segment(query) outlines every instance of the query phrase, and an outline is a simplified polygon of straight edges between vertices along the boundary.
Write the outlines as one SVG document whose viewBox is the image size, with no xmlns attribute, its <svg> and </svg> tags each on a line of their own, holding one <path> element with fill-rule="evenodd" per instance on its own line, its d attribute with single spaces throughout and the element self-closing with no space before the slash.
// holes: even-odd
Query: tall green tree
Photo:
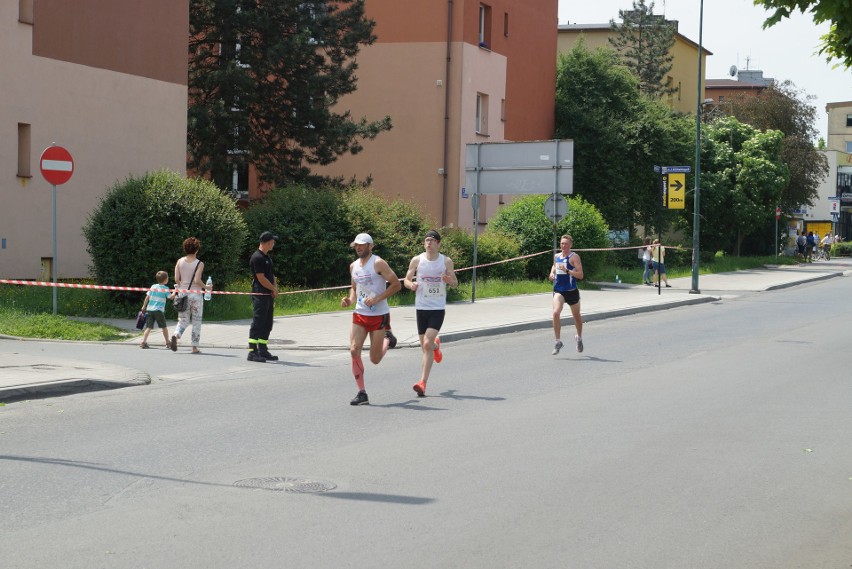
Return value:
<svg viewBox="0 0 852 569">
<path fill-rule="evenodd" d="M 808 102 L 815 98 L 799 90 L 790 80 L 780 83 L 776 83 L 756 95 L 743 95 L 730 98 L 732 113 L 739 121 L 747 123 L 761 130 L 777 130 L 783 133 L 781 157 L 790 170 L 790 179 L 781 196 L 779 204 L 785 211 L 805 205 L 812 205 L 818 197 L 818 187 L 828 174 L 827 159 L 813 146 L 818 134 L 816 127 L 816 108 Z"/>
<path fill-rule="evenodd" d="M 655 165 L 691 163 L 694 152 L 694 127 L 690 118 L 676 115 L 655 99 L 642 96 L 637 89 L 638 81 L 612 49 L 603 47 L 590 53 L 582 39 L 569 53 L 560 56 L 557 68 L 556 119 L 556 137 L 574 139 L 574 191 L 597 207 L 612 228 L 632 230 L 638 224 L 656 228 L 660 225 L 658 177 L 654 170 Z"/>
<path fill-rule="evenodd" d="M 610 20 L 611 29 L 618 34 L 614 37 L 609 38 L 610 45 L 618 51 L 628 67 L 639 79 L 639 87 L 643 94 L 655 97 L 676 92 L 678 88 L 668 84 L 665 79 L 672 66 L 673 56 L 670 52 L 675 42 L 675 25 L 666 21 L 664 16 L 653 14 L 654 2 L 646 5 L 645 0 L 633 0 L 633 10 L 619 10 L 620 24 L 616 24 L 614 20 Z"/>
<path fill-rule="evenodd" d="M 701 245 L 704 250 L 722 250 L 732 253 L 739 253 L 740 246 L 745 238 L 761 229 L 774 218 L 774 209 L 789 178 L 789 172 L 781 157 L 783 133 L 775 130 L 761 131 L 732 117 L 724 117 L 716 120 L 703 129 L 704 136 L 701 149 L 702 168 L 701 189 Z"/>
<path fill-rule="evenodd" d="M 218 186 L 231 188 L 234 171 L 244 173 L 250 164 L 256 167 L 260 178 L 271 185 L 318 180 L 311 172 L 311 166 L 329 164 L 344 152 L 357 153 L 364 139 L 371 139 L 391 127 L 389 116 L 377 121 L 354 118 L 349 111 L 334 107 L 341 97 L 356 90 L 356 56 L 362 46 L 373 44 L 375 22 L 365 17 L 365 0 L 311 0 L 266 2 L 254 0 L 190 0 L 188 148 L 190 166 L 203 174 L 209 174 Z"/>
<path fill-rule="evenodd" d="M 852 6 L 848 0 L 754 0 L 754 4 L 763 7 L 773 13 L 764 21 L 763 27 L 768 28 L 778 23 L 783 19 L 789 17 L 794 10 L 798 10 L 802 13 L 809 12 L 813 14 L 814 23 L 830 22 L 830 31 L 821 38 L 823 42 L 818 53 L 824 54 L 829 62 L 836 59 L 845 68 L 852 68 Z"/>
</svg>

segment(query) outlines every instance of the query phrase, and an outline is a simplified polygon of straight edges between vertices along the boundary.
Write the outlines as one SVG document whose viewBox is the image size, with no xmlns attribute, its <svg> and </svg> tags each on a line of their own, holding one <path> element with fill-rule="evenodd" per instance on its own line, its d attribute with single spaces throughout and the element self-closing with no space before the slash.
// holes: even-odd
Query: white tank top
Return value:
<svg viewBox="0 0 852 569">
<path fill-rule="evenodd" d="M 415 296 L 415 308 L 425 310 L 441 310 L 446 308 L 446 284 L 443 280 L 443 275 L 446 270 L 446 262 L 443 254 L 439 254 L 437 259 L 433 261 L 428 260 L 425 252 L 420 254 L 416 272 L 416 276 L 418 285 Z"/>
<path fill-rule="evenodd" d="M 374 267 L 376 260 L 381 260 L 378 256 L 372 255 L 362 267 L 359 259 L 351 265 L 352 279 L 355 285 L 356 297 L 356 303 L 355 312 L 362 315 L 369 316 L 389 314 L 389 306 L 386 299 L 379 302 L 370 307 L 364 305 L 364 300 L 369 297 L 375 297 L 385 292 L 387 285 L 385 278 L 376 272 Z"/>
</svg>

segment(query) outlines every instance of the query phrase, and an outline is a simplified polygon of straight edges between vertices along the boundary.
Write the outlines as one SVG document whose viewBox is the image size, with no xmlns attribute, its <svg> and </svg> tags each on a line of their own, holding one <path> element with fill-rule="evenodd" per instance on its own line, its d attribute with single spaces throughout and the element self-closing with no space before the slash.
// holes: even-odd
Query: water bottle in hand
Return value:
<svg viewBox="0 0 852 569">
<path fill-rule="evenodd" d="M 206 284 L 206 290 L 204 294 L 204 300 L 207 301 L 211 300 L 212 281 L 212 277 L 208 276 L 208 278 Z"/>
</svg>

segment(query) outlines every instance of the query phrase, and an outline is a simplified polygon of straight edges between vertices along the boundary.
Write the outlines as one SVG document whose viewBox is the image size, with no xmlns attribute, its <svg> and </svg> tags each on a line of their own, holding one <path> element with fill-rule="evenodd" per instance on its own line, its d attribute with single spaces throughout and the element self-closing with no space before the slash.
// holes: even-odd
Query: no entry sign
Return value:
<svg viewBox="0 0 852 569">
<path fill-rule="evenodd" d="M 52 185 L 60 185 L 66 183 L 73 176 L 74 164 L 73 159 L 70 153 L 64 148 L 60 146 L 50 146 L 43 151 L 40 160 L 40 170 L 45 180 Z"/>
</svg>

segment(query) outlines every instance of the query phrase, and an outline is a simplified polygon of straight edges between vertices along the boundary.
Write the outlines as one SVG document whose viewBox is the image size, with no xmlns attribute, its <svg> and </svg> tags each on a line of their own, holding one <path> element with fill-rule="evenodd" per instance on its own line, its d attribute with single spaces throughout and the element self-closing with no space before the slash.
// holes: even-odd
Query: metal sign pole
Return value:
<svg viewBox="0 0 852 569">
<path fill-rule="evenodd" d="M 477 186 L 477 192 L 473 194 L 471 199 L 473 200 L 472 204 L 474 209 L 474 233 L 473 256 L 472 280 L 471 293 L 471 303 L 475 302 L 475 295 L 477 271 L 478 258 L 477 253 L 478 232 L 479 216 L 479 202 L 478 183 Z"/>
<path fill-rule="evenodd" d="M 57 315 L 57 232 L 57 187 L 54 183 L 52 186 L 52 203 L 53 207 L 52 228 L 52 232 L 53 236 L 52 241 L 52 265 L 53 297 L 53 316 Z"/>
</svg>

